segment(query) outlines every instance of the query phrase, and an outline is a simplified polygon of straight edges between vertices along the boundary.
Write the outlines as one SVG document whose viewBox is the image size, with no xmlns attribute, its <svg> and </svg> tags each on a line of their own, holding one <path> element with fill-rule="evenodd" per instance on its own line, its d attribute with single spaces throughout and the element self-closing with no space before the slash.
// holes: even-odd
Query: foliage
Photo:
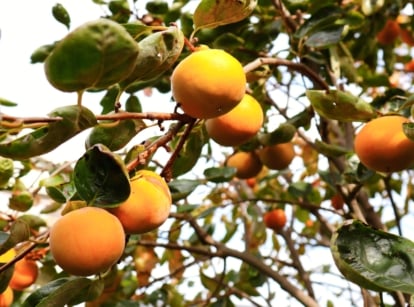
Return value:
<svg viewBox="0 0 414 307">
<path fill-rule="evenodd" d="M 373 306 L 386 303 L 404 307 L 413 291 L 412 242 L 403 236 L 405 218 L 409 218 L 414 197 L 412 168 L 395 173 L 381 173 L 368 169 L 360 163 L 353 147 L 355 132 L 363 123 L 379 116 L 398 113 L 409 118 L 413 103 L 412 71 L 403 68 L 412 60 L 414 29 L 413 7 L 409 0 L 379 1 L 200 0 L 194 9 L 188 0 L 148 1 L 144 9 L 135 1 L 117 0 L 107 1 L 93 0 L 106 14 L 73 29 L 70 14 L 60 3 L 52 7 L 51 15 L 68 29 L 68 35 L 35 49 L 30 57 L 32 64 L 43 65 L 50 84 L 63 92 L 76 92 L 77 100 L 74 104 L 55 109 L 43 118 L 11 116 L 15 102 L 0 97 L 3 113 L 1 118 L 0 169 L 1 190 L 9 197 L 8 207 L 0 210 L 0 254 L 16 246 L 19 255 L 0 267 L 0 291 L 6 289 L 15 263 L 27 255 L 42 265 L 36 285 L 15 294 L 16 306 L 56 306 L 88 302 L 89 306 L 128 306 L 164 304 L 174 306 L 236 306 L 240 301 L 259 306 L 274 306 L 276 301 L 287 297 L 306 306 L 345 304 Z M 174 203 L 169 220 L 156 231 L 128 236 L 123 256 L 115 267 L 100 276 L 80 277 L 70 276 L 57 267 L 48 249 L 49 221 L 56 216 L 83 206 L 115 207 L 130 195 L 128 181 L 138 169 L 155 169 L 169 184 Z M 170 102 L 170 76 L 175 66 L 199 45 L 225 50 L 242 63 L 247 80 L 247 92 L 259 101 L 266 119 L 258 135 L 236 148 L 220 146 L 208 137 L 203 121 L 184 114 L 177 103 L 174 113 L 145 111 L 139 100 L 151 89 Z M 225 159 L 234 152 L 254 151 L 266 146 L 288 142 L 295 144 L 295 158 L 287 168 L 280 170 L 263 169 L 252 181 L 236 178 L 234 168 L 224 166 Z M 43 155 L 82 132 L 87 132 L 85 153 L 74 162 L 44 160 Z M 287 225 L 276 231 L 266 228 L 263 219 L 264 213 L 277 207 L 287 212 Z M 86 93 L 101 95 L 102 114 L 94 114 L 82 99 Z M 396 37 L 379 41 L 377 35 L 391 19 L 400 31 Z M 135 138 L 148 128 L 159 127 L 156 134 L 139 144 Z M 24 185 L 30 174 L 41 174 L 36 184 Z M 410 137 L 413 125 L 406 124 L 403 131 Z M 331 260 L 331 251 L 337 267 Z"/>
</svg>

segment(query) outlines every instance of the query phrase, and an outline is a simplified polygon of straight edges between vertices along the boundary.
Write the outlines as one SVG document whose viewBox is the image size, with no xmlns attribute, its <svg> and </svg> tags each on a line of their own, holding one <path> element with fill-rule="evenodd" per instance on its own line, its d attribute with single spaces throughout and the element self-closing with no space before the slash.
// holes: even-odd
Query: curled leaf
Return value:
<svg viewBox="0 0 414 307">
<path fill-rule="evenodd" d="M 90 148 L 86 152 L 77 162 L 74 169 L 74 183 L 79 196 L 84 200 L 90 204 L 102 207 L 113 207 L 124 201 L 129 197 L 130 191 L 129 177 L 128 172 L 123 162 L 120 157 L 112 153 L 108 148 L 101 144 L 97 144 Z"/>
<path fill-rule="evenodd" d="M 364 288 L 376 291 L 400 291 L 405 293 L 414 294 L 414 257 L 412 252 L 414 249 L 414 243 L 402 237 L 373 228 L 357 220 L 352 221 L 346 221 L 333 235 L 331 241 L 331 251 L 337 267 L 346 278 Z"/>
<path fill-rule="evenodd" d="M 176 27 L 170 27 L 166 30 L 154 33 L 141 40 L 138 44 L 140 52 L 137 56 L 134 71 L 120 84 L 125 88 L 135 82 L 141 81 L 148 81 L 153 79 L 160 75 L 168 69 L 174 64 L 181 52 L 184 45 L 184 33 Z"/>
<path fill-rule="evenodd" d="M 197 7 L 194 13 L 193 19 L 195 30 L 195 32 L 203 28 L 214 28 L 219 26 L 237 22 L 242 20 L 250 15 L 253 11 L 257 4 L 257 0 L 202 0 Z"/>
<path fill-rule="evenodd" d="M 18 160 L 22 160 L 41 155 L 51 151 L 66 141 L 82 131 L 95 125 L 96 123 L 96 119 L 93 113 L 88 109 L 82 106 L 74 105 L 70 106 L 65 106 L 56 109 L 49 114 L 50 117 L 61 117 L 62 119 L 48 124 L 35 130 L 30 133 L 9 142 L 0 144 L 0 155 L 6 157 Z"/>
<path fill-rule="evenodd" d="M 70 18 L 69 14 L 63 5 L 59 3 L 56 3 L 52 8 L 52 14 L 56 20 L 64 25 L 69 29 L 70 25 Z"/>
<path fill-rule="evenodd" d="M 45 62 L 45 70 L 47 78 L 53 86 L 62 91 L 68 92 L 81 91 L 90 88 L 105 88 L 121 81 L 132 72 L 139 49 L 137 44 L 133 38 L 124 27 L 113 21 L 106 19 L 99 19 L 99 20 L 88 22 L 69 33 L 65 38 L 58 42 L 52 52 L 47 58 Z"/>
</svg>

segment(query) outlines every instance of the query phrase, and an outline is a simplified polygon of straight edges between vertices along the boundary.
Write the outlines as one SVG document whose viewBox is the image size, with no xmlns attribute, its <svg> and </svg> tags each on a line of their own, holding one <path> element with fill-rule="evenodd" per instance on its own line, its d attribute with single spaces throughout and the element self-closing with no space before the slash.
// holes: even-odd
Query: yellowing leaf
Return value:
<svg viewBox="0 0 414 307">
<path fill-rule="evenodd" d="M 219 26 L 237 22 L 249 16 L 257 5 L 257 0 L 202 0 L 196 9 L 193 17 L 195 32 L 203 28 L 214 28 Z"/>
</svg>

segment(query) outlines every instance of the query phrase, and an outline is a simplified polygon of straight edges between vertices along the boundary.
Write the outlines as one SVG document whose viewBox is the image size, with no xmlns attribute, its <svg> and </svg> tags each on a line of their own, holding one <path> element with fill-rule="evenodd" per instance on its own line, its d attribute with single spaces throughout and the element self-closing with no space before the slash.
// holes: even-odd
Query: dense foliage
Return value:
<svg viewBox="0 0 414 307">
<path fill-rule="evenodd" d="M 400 171 L 374 170 L 362 164 L 354 149 L 354 137 L 364 123 L 389 114 L 400 114 L 408 121 L 395 127 L 379 125 L 373 132 L 379 135 L 391 128 L 401 130 L 398 138 L 414 139 L 410 119 L 414 91 L 412 86 L 414 33 L 413 7 L 408 0 L 357 1 L 255 0 L 148 1 L 143 9 L 139 1 L 114 0 L 108 1 L 93 0 L 105 13 L 77 28 L 72 28 L 70 15 L 61 4 L 50 9 L 56 21 L 66 26 L 69 34 L 34 51 L 30 59 L 34 65 L 44 65 L 47 81 L 63 93 L 76 92 L 78 98 L 73 105 L 53 109 L 42 118 L 12 116 L 14 102 L 1 98 L 0 185 L 10 202 L 0 208 L 0 255 L 15 247 L 18 256 L 1 259 L 0 292 L 6 291 L 19 259 L 35 260 L 39 270 L 36 282 L 27 288 L 14 290 L 14 306 L 52 306 L 75 305 L 88 301 L 87 306 L 128 306 L 165 304 L 171 306 L 233 306 L 237 305 L 272 306 L 302 304 L 306 306 L 373 306 L 380 305 L 405 306 L 414 292 L 414 274 L 413 243 L 406 238 L 405 221 L 412 213 L 413 200 L 412 159 L 409 151 L 401 157 L 411 162 Z M 48 237 L 51 225 L 60 215 L 87 205 L 109 209 L 126 200 L 130 193 L 129 180 L 140 169 L 151 169 L 168 181 L 173 203 L 168 220 L 156 231 L 128 235 L 123 255 L 111 270 L 98 276 L 76 277 L 61 271 L 50 254 Z M 188 116 L 172 98 L 170 77 L 178 63 L 202 45 L 228 52 L 242 64 L 247 80 L 247 92 L 259 102 L 265 116 L 259 133 L 238 147 L 220 146 L 210 138 L 205 128 L 205 121 Z M 255 177 L 243 179 L 225 160 L 235 152 L 258 152 L 264 147 L 285 143 L 293 144 L 295 157 L 279 169 L 263 166 Z M 85 153 L 74 162 L 45 160 L 42 156 L 86 130 Z M 96 115 L 82 98 L 86 95 L 101 95 L 101 112 Z M 371 145 L 375 156 L 408 149 L 384 141 L 380 150 Z M 263 216 L 274 208 L 285 214 L 282 221 L 266 222 Z M 34 173 L 42 179 L 28 187 L 25 180 Z M 145 109 L 141 99 L 153 100 L 151 112 Z M 140 137 L 148 130 L 156 131 L 145 140 Z M 270 161 L 280 161 L 283 155 L 273 154 Z M 165 112 L 164 105 L 174 106 L 174 112 Z M 250 120 L 247 116 L 239 121 L 242 126 Z M 159 98 L 166 100 L 157 107 Z"/>
</svg>

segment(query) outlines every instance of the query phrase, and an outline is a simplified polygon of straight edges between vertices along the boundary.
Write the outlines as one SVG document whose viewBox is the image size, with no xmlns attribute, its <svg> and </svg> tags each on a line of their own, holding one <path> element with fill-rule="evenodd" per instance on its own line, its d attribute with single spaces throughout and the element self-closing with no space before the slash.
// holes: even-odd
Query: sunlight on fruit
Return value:
<svg viewBox="0 0 414 307">
<path fill-rule="evenodd" d="M 255 136 L 262 126 L 264 118 L 263 111 L 259 102 L 253 97 L 246 93 L 243 98 L 237 106 L 227 113 L 218 117 L 207 119 L 205 123 L 208 135 L 217 143 L 224 146 L 238 146 L 248 141 Z"/>
<path fill-rule="evenodd" d="M 50 230 L 50 251 L 57 264 L 65 271 L 70 274 L 82 276 L 86 276 L 105 272 L 107 270 L 118 261 L 124 251 L 125 235 L 122 226 L 118 219 L 104 209 L 93 207 L 85 207 L 70 212 L 59 218 Z"/>
<path fill-rule="evenodd" d="M 0 293 L 0 307 L 8 307 L 12 305 L 14 299 L 14 295 L 13 291 L 9 285 L 5 290 L 4 292 Z"/>
<path fill-rule="evenodd" d="M 30 286 L 36 281 L 38 274 L 38 267 L 35 261 L 28 259 L 25 257 L 15 263 L 13 274 L 9 284 L 12 289 L 16 290 L 21 291 Z"/>
<path fill-rule="evenodd" d="M 275 231 L 279 231 L 284 228 L 287 222 L 287 219 L 286 214 L 284 210 L 280 208 L 276 208 L 278 209 L 274 209 L 267 212 L 263 215 L 263 220 L 267 228 L 269 228 Z"/>
<path fill-rule="evenodd" d="M 363 126 L 361 130 L 357 132 L 354 143 L 355 153 L 366 167 L 379 172 L 397 172 L 408 168 L 414 165 L 414 142 L 407 138 L 403 131 L 403 124 L 409 121 L 406 117 L 396 115 L 380 117 L 372 120 Z"/>
<path fill-rule="evenodd" d="M 146 170 L 140 170 L 131 180 L 131 193 L 128 199 L 118 207 L 107 209 L 118 218 L 123 226 L 126 233 L 131 234 L 136 234 L 143 233 L 154 230 L 165 222 L 169 215 L 172 202 L 170 192 L 168 186 L 163 178 L 154 172 Z"/>
<path fill-rule="evenodd" d="M 240 102 L 244 95 L 246 86 L 246 78 L 241 64 L 238 60 L 228 53 L 222 50 L 216 49 L 202 49 L 192 53 L 180 62 L 173 71 L 171 78 L 172 94 L 176 102 L 180 104 L 185 113 L 193 117 L 206 119 L 216 117 L 226 113 L 232 109 Z"/>
</svg>

